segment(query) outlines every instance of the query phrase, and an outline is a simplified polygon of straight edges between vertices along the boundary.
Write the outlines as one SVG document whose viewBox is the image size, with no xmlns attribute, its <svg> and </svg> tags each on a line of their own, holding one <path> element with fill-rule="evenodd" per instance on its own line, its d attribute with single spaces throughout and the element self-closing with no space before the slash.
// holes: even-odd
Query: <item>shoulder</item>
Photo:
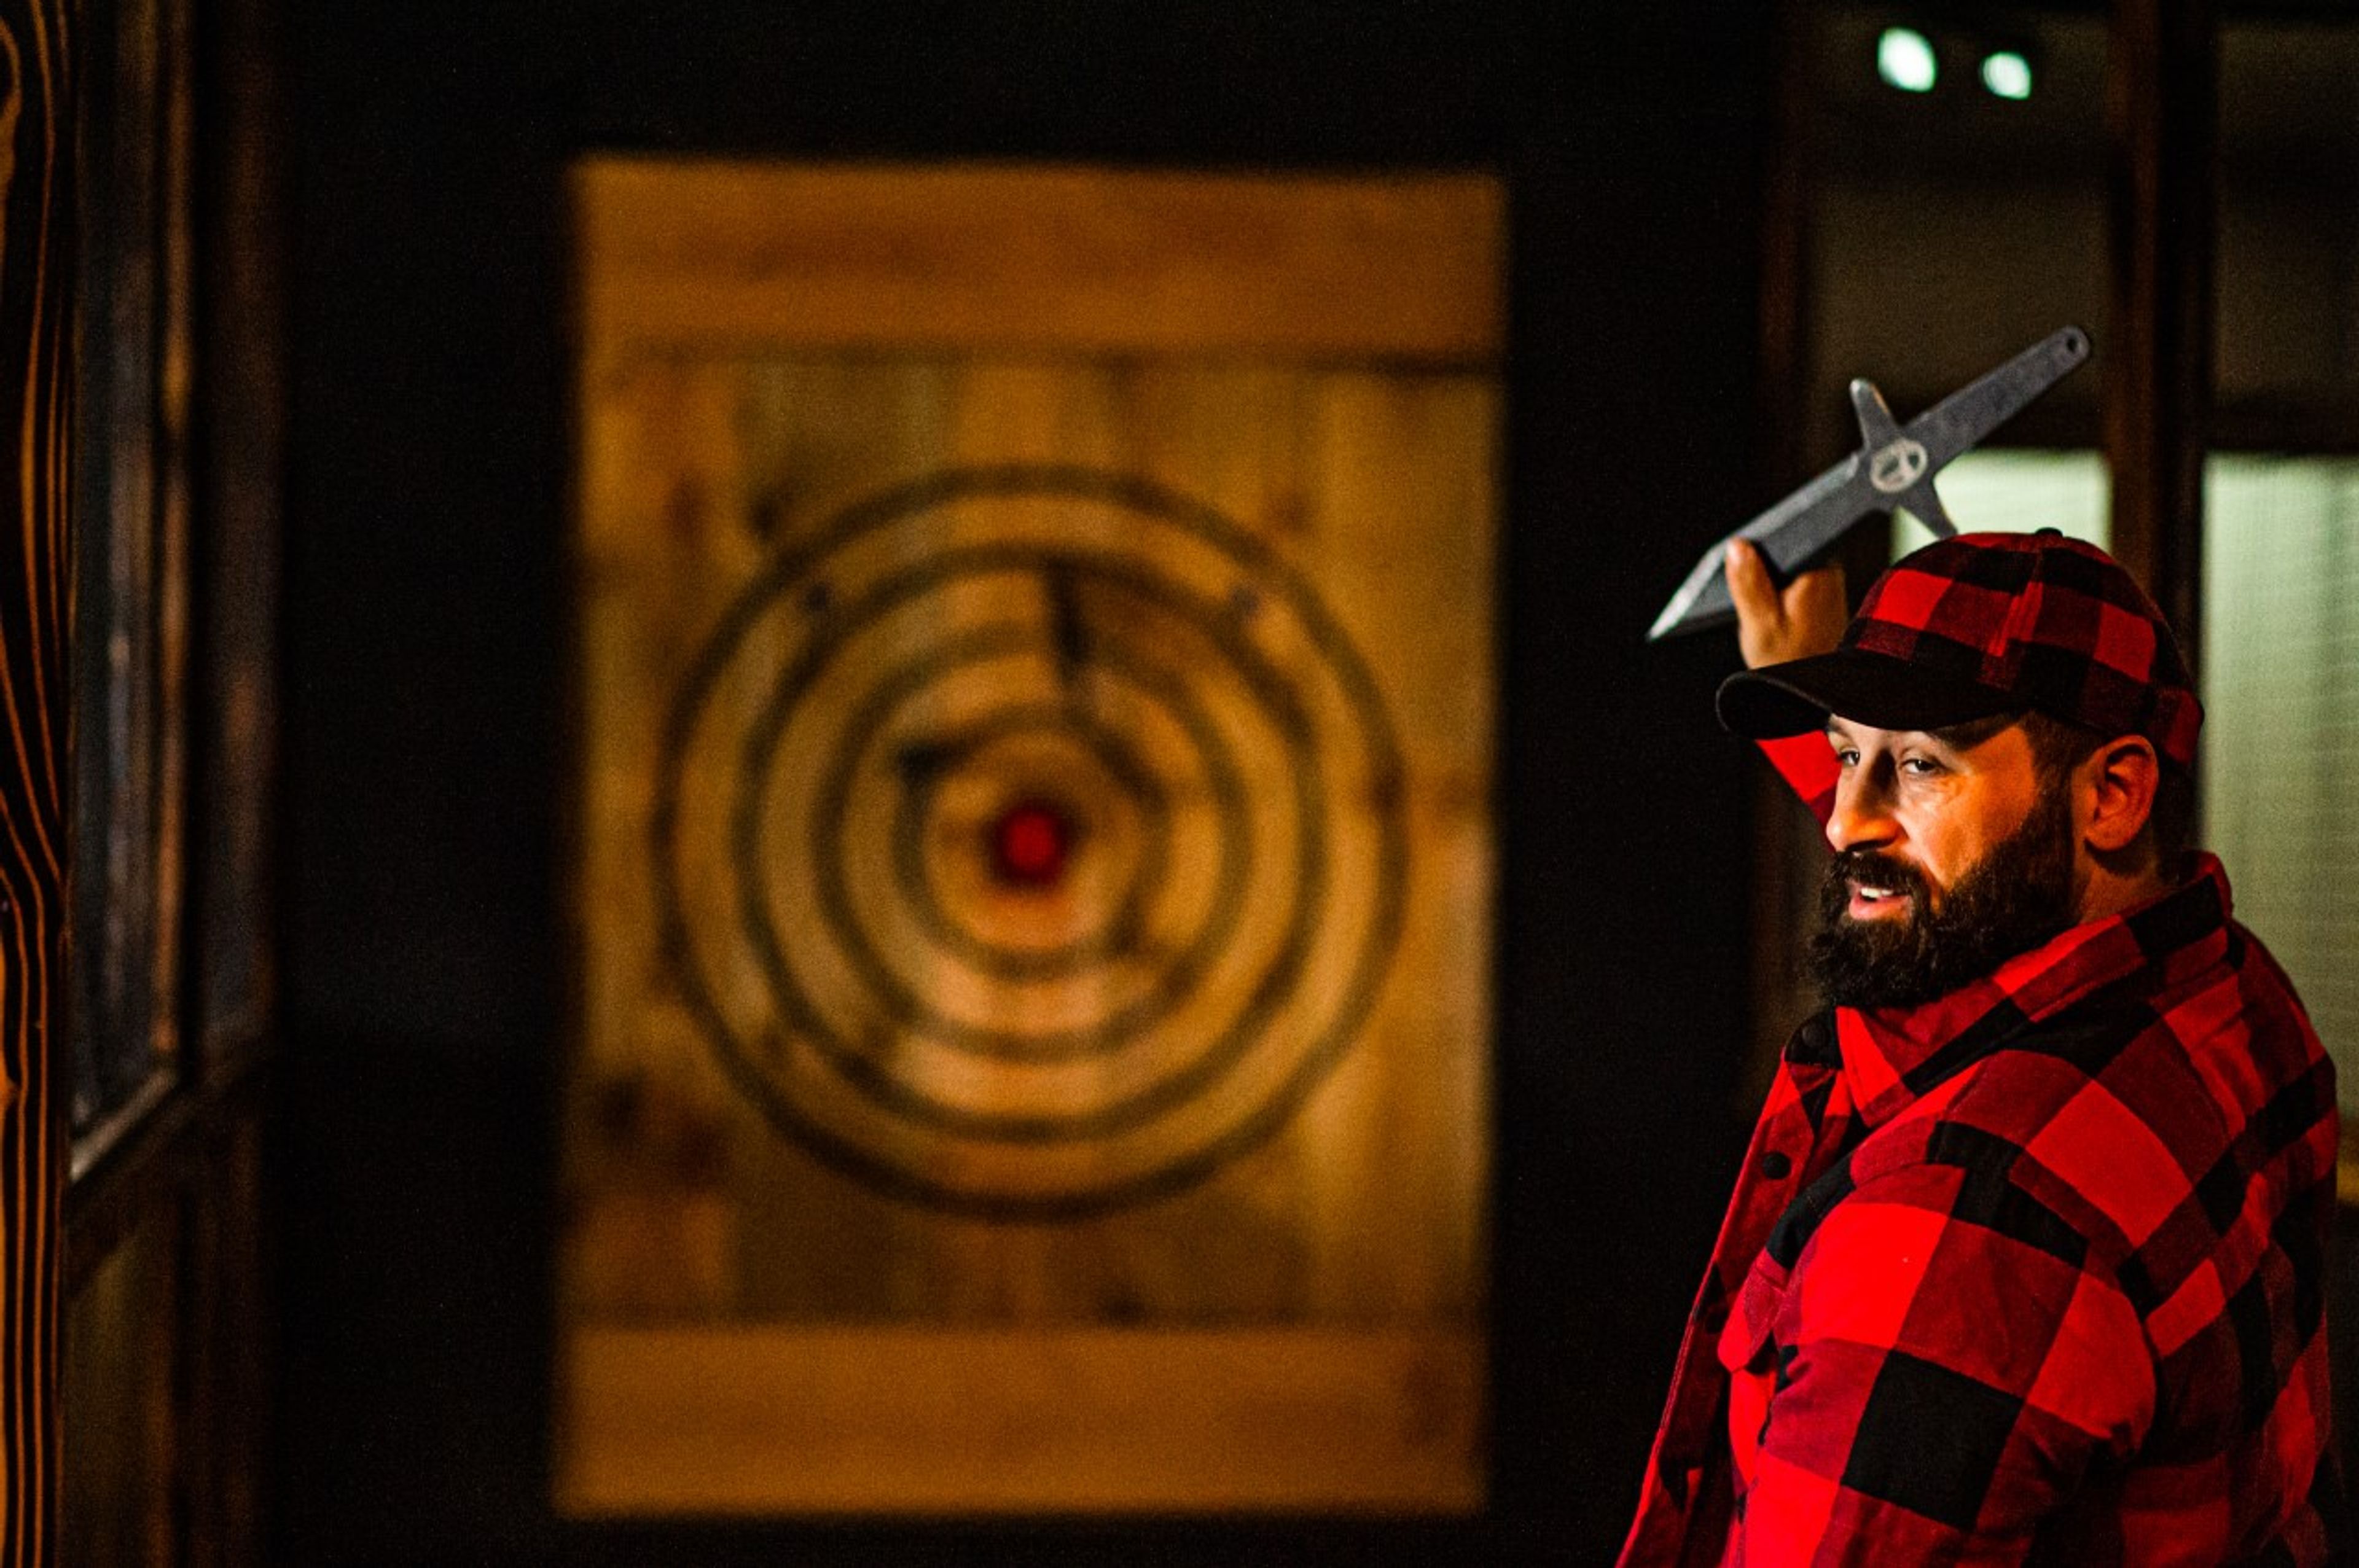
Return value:
<svg viewBox="0 0 2359 1568">
<path fill-rule="evenodd" d="M 2230 946 L 2223 967 L 2234 977 L 2237 1001 L 2234 1022 L 2244 1032 L 2260 1036 L 2260 1044 L 2305 1059 L 2323 1056 L 2306 1007 L 2300 1000 L 2288 975 L 2262 941 L 2240 923 L 2229 923 Z"/>
</svg>

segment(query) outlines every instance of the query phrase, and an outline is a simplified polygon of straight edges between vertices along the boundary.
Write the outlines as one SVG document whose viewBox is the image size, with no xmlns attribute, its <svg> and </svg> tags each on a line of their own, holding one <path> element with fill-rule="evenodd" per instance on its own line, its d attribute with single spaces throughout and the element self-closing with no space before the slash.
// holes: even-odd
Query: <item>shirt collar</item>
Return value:
<svg viewBox="0 0 2359 1568">
<path fill-rule="evenodd" d="M 2138 908 L 2073 927 L 1944 997 L 1913 1008 L 1834 1009 L 1834 1023 L 1844 1073 L 1864 1119 L 1873 1127 L 1891 1119 L 1937 1085 L 2021 1029 L 2049 1018 L 2099 989 L 2150 968 L 2161 981 L 2217 959 L 2225 949 L 2232 901 L 2228 881 L 2216 856 L 2197 854 L 2181 883 Z"/>
</svg>

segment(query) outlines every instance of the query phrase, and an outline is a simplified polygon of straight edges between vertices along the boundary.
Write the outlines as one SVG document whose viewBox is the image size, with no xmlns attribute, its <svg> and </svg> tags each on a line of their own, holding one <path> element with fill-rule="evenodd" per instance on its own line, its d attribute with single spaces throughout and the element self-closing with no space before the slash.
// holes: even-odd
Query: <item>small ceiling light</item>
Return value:
<svg viewBox="0 0 2359 1568">
<path fill-rule="evenodd" d="M 1877 68 L 1879 76 L 1886 84 L 1902 91 L 1919 93 L 1931 91 L 1937 81 L 1937 62 L 1932 46 L 1926 35 L 1910 28 L 1894 27 L 1883 30 L 1877 43 Z"/>
<path fill-rule="evenodd" d="M 2024 54 L 2009 50 L 1991 52 L 1983 60 L 1981 73 L 1984 85 L 1992 94 L 2004 99 L 2020 101 L 2028 99 L 2032 92 L 2033 74 L 2029 61 Z"/>
</svg>

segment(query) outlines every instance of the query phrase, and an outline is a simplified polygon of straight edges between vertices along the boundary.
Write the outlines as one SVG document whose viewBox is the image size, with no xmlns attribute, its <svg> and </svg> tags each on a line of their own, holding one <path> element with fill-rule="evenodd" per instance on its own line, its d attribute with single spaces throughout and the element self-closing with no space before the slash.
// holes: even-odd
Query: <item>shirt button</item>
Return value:
<svg viewBox="0 0 2359 1568">
<path fill-rule="evenodd" d="M 1784 1152 L 1773 1150 L 1767 1152 L 1761 1157 L 1759 1167 L 1762 1175 L 1768 1180 L 1777 1181 L 1785 1179 L 1791 1172 L 1791 1160 Z"/>
</svg>

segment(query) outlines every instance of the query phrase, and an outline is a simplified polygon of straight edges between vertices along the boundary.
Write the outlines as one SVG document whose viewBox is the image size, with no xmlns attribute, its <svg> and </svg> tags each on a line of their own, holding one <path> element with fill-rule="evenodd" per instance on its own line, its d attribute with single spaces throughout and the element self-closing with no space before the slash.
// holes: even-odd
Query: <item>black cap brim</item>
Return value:
<svg viewBox="0 0 2359 1568">
<path fill-rule="evenodd" d="M 1814 731 L 1834 716 L 1886 730 L 1931 730 L 2009 712 L 2027 706 L 2020 697 L 1886 656 L 1849 648 L 1733 675 L 1718 689 L 1715 705 L 1720 722 L 1732 732 L 1753 739 L 1773 739 Z"/>
</svg>

